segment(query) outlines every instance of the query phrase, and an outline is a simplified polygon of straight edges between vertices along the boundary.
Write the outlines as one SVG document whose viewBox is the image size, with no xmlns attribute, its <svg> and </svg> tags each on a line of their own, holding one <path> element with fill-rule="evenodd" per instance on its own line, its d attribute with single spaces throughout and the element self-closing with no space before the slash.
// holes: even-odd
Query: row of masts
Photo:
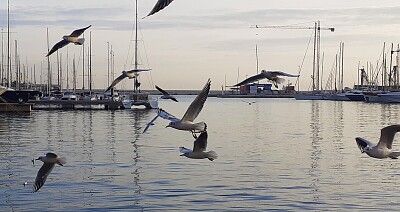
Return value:
<svg viewBox="0 0 400 212">
<path fill-rule="evenodd" d="M 8 38 L 5 44 L 3 34 L 8 33 L 1 29 L 2 36 L 1 41 L 0 85 L 18 90 L 25 89 L 25 90 L 30 89 L 39 90 L 47 94 L 51 93 L 54 89 L 62 91 L 63 90 L 72 91 L 76 92 L 78 80 L 77 77 L 82 76 L 82 90 L 91 92 L 93 88 L 92 55 L 91 31 L 89 37 L 89 45 L 86 49 L 84 45 L 82 47 L 82 59 L 76 62 L 75 54 L 72 59 L 72 72 L 70 68 L 71 59 L 68 50 L 68 46 L 66 49 L 66 57 L 64 58 L 62 53 L 57 51 L 55 65 L 51 62 L 49 57 L 45 58 L 48 60 L 40 62 L 39 67 L 35 64 L 31 65 L 28 64 L 28 58 L 26 58 L 25 64 L 21 59 L 21 55 L 18 46 L 18 41 L 14 39 L 14 48 L 8 48 L 9 44 Z M 107 70 L 107 83 L 108 85 L 115 75 L 115 53 L 111 44 L 107 41 L 107 59 L 108 63 Z M 82 71 L 79 76 L 77 72 L 79 61 L 82 61 Z M 53 74 L 53 66 L 56 66 L 56 72 Z M 7 52 L 4 51 L 6 45 L 7 47 Z M 85 61 L 85 55 L 87 56 L 87 60 Z M 14 57 L 11 56 L 13 53 Z"/>
<path fill-rule="evenodd" d="M 360 67 L 360 62 L 359 65 L 358 82 L 357 87 L 361 89 L 361 88 L 366 89 L 366 88 L 374 90 L 399 90 L 400 86 L 400 81 L 399 64 L 400 60 L 399 58 L 400 46 L 398 43 L 396 51 L 392 42 L 390 49 L 386 47 L 386 43 L 384 42 L 381 57 L 377 61 L 375 67 L 372 62 L 366 62 L 366 64 Z M 397 53 L 395 57 L 395 61 L 393 62 L 393 53 Z M 387 58 L 390 53 L 390 59 Z"/>
<path fill-rule="evenodd" d="M 0 76 L 0 85 L 18 90 L 23 89 L 32 89 L 39 90 L 48 94 L 49 94 L 55 89 L 62 91 L 64 87 L 63 81 L 65 80 L 66 89 L 70 91 L 69 66 L 70 61 L 67 47 L 66 62 L 66 78 L 63 77 L 63 70 L 62 53 L 57 53 L 57 84 L 53 84 L 53 79 L 52 66 L 50 61 L 50 57 L 47 57 L 47 78 L 45 75 L 43 61 L 40 64 L 40 71 L 39 80 L 37 80 L 36 68 L 36 64 L 30 67 L 26 58 L 26 64 L 21 64 L 21 57 L 18 50 L 18 40 L 14 41 L 15 45 L 14 52 L 15 54 L 14 65 L 12 64 L 11 49 L 10 45 L 11 41 L 10 33 L 10 5 L 8 0 L 7 5 L 7 30 L 5 33 L 1 28 L 1 53 Z M 85 45 L 82 45 L 82 91 L 86 91 L 85 84 L 85 75 L 87 78 L 88 89 L 91 94 L 93 85 L 92 70 L 92 44 L 91 33 L 90 31 L 89 46 L 87 49 L 87 54 L 88 58 L 87 65 L 88 74 L 85 73 Z M 114 79 L 115 73 L 115 54 L 109 42 L 107 42 L 107 59 L 108 63 L 107 72 L 107 84 L 110 84 L 110 76 Z M 77 89 L 77 81 L 76 60 L 74 55 L 72 62 L 72 89 L 75 93 Z M 7 33 L 7 55 L 4 54 L 4 34 Z M 49 50 L 49 43 L 48 28 L 47 30 L 47 38 L 48 52 Z M 16 72 L 13 72 L 13 67 Z"/>
</svg>

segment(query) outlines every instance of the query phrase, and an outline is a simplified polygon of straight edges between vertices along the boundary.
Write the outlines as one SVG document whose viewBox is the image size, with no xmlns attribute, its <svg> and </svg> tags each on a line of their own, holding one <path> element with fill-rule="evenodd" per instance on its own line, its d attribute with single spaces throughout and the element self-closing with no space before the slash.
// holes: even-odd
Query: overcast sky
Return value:
<svg viewBox="0 0 400 212">
<path fill-rule="evenodd" d="M 298 73 L 313 30 L 305 29 L 253 29 L 250 25 L 294 25 L 308 27 L 313 27 L 315 21 L 320 20 L 322 27 L 335 27 L 335 32 L 321 30 L 321 50 L 324 54 L 323 86 L 325 86 L 328 75 L 332 68 L 341 40 L 345 43 L 344 59 L 345 85 L 351 87 L 357 82 L 357 70 L 359 61 L 363 66 L 369 62 L 375 65 L 381 56 L 384 42 L 387 46 L 400 44 L 400 2 L 392 0 L 301 0 L 283 0 L 277 1 L 261 0 L 175 0 L 168 7 L 152 16 L 140 20 L 139 44 L 141 68 L 152 68 L 151 73 L 141 74 L 142 89 L 152 89 L 155 83 L 165 89 L 201 89 L 209 77 L 212 81 L 212 89 L 220 89 L 223 84 L 232 85 L 248 76 L 256 74 L 255 46 L 258 45 L 259 69 L 278 70 L 294 74 Z M 46 0 L 10 0 L 10 24 L 12 52 L 14 56 L 14 40 L 18 40 L 18 51 L 22 64 L 30 68 L 35 64 L 38 83 L 42 66 L 42 80 L 46 79 L 46 57 L 47 49 L 46 31 L 48 27 L 50 47 L 61 39 L 62 35 L 69 35 L 73 30 L 92 25 L 85 33 L 86 42 L 85 48 L 89 46 L 89 32 L 92 37 L 92 70 L 95 88 L 107 88 L 107 41 L 111 44 L 115 53 L 115 71 L 118 76 L 122 70 L 132 68 L 133 52 L 134 1 L 130 0 L 62 1 Z M 71 44 L 59 51 L 62 56 L 62 68 L 65 72 L 67 65 L 66 56 L 68 48 L 70 78 L 72 71 L 72 57 L 77 58 L 78 88 L 82 88 L 82 48 Z M 300 73 L 300 90 L 307 90 L 310 84 L 312 65 L 312 44 L 307 51 L 303 68 Z M 157 0 L 139 0 L 139 18 L 144 17 L 152 8 Z M 3 0 L 0 4 L 0 27 L 7 31 L 7 1 Z M 131 89 L 132 80 L 124 80 L 117 88 Z M 56 54 L 52 54 L 50 58 L 54 73 L 56 69 Z M 2 34 L 6 52 L 6 34 Z M 294 83 L 294 79 L 286 78 Z"/>
</svg>

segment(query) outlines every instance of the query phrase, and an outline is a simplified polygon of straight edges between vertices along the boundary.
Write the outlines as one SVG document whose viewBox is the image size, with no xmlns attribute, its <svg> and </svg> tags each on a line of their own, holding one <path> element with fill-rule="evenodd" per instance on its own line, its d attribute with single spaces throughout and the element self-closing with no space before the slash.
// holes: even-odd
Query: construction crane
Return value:
<svg viewBox="0 0 400 212">
<path fill-rule="evenodd" d="M 334 33 L 335 29 L 336 28 L 330 27 L 320 27 L 320 21 L 316 21 L 313 27 L 305 26 L 298 26 L 294 25 L 290 26 L 291 25 L 285 26 L 284 25 L 278 26 L 269 26 L 251 25 L 250 28 L 265 28 L 286 29 L 310 29 L 314 30 L 314 45 L 313 66 L 313 73 L 312 77 L 313 83 L 313 91 L 319 91 L 319 83 L 320 85 L 319 78 L 320 78 L 319 74 L 320 54 L 320 31 L 323 30 L 328 30 Z"/>
</svg>

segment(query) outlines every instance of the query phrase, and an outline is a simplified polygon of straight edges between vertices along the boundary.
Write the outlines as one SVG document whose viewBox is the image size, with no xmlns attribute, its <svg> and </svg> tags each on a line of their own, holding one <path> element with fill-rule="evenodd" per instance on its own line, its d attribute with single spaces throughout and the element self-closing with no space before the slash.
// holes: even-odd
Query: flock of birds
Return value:
<svg viewBox="0 0 400 212">
<path fill-rule="evenodd" d="M 207 126 L 206 122 L 194 122 L 201 111 L 207 99 L 210 90 L 211 80 L 209 79 L 201 91 L 187 109 L 183 117 L 180 119 L 162 109 L 158 109 L 157 114 L 146 126 L 143 132 L 144 133 L 152 126 L 159 117 L 170 121 L 166 127 L 170 127 L 178 130 L 189 131 L 195 139 L 192 150 L 184 147 L 179 147 L 182 156 L 194 159 L 208 159 L 212 161 L 218 158 L 217 152 L 211 151 L 206 152 L 208 139 Z M 391 125 L 381 129 L 380 139 L 376 145 L 366 139 L 359 137 L 355 138 L 357 145 L 362 153 L 366 153 L 370 157 L 379 159 L 388 158 L 396 159 L 400 156 L 400 152 L 392 151 L 392 144 L 396 133 L 400 131 L 400 125 Z M 44 184 L 51 171 L 52 171 L 56 164 L 62 166 L 66 163 L 65 159 L 59 157 L 53 153 L 48 153 L 44 156 L 41 156 L 32 161 L 33 165 L 35 160 L 41 160 L 43 163 L 37 174 L 33 187 L 33 192 L 38 191 Z M 295 77 L 299 77 L 299 75 L 294 75 L 279 71 L 269 71 L 263 70 L 258 74 L 250 77 L 239 83 L 233 86 L 239 86 L 265 79 L 271 81 L 277 88 L 279 83 L 283 83 L 284 79 L 278 76 Z M 71 43 L 81 46 L 84 42 L 84 38 L 79 38 L 91 25 L 84 28 L 75 30 L 69 35 L 63 36 L 61 41 L 55 44 L 45 57 L 48 57 L 59 49 Z M 106 90 L 107 91 L 114 87 L 117 83 L 126 78 L 135 78 L 139 72 L 145 70 L 133 70 L 123 71 L 121 75 L 114 80 Z M 159 0 L 150 13 L 146 17 L 154 14 L 169 5 L 174 0 Z M 170 99 L 178 103 L 178 100 L 160 87 L 156 86 L 156 89 L 162 93 L 161 99 Z M 246 101 L 242 100 L 250 105 L 257 102 L 253 101 Z M 24 186 L 28 183 L 25 181 Z"/>
</svg>

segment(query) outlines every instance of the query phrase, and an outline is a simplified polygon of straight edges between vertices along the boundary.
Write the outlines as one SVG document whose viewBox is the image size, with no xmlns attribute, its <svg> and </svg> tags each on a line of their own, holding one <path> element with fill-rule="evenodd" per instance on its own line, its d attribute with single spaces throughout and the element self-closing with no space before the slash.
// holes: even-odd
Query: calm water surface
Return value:
<svg viewBox="0 0 400 212">
<path fill-rule="evenodd" d="M 104 110 L 34 111 L 29 114 L 0 114 L 0 211 L 109 211 L 125 209 L 132 211 L 199 210 L 236 211 L 297 210 L 338 211 L 357 210 L 398 211 L 400 207 L 400 160 L 383 160 L 373 159 L 360 153 L 354 139 L 357 135 L 377 142 L 381 127 L 400 122 L 400 105 L 380 104 L 369 104 L 361 102 L 297 101 L 293 99 L 256 99 L 257 103 L 249 105 L 238 99 L 209 98 L 197 120 L 207 122 L 209 135 L 208 150 L 215 150 L 220 156 L 213 162 L 206 160 L 194 160 L 179 156 L 178 146 L 193 147 L 193 139 L 190 133 L 164 127 L 169 123 L 161 118 L 145 134 L 141 133 L 146 123 L 156 115 L 156 110 L 128 110 L 108 111 Z M 32 184 L 41 165 L 40 161 L 33 165 L 30 160 L 51 151 L 67 159 L 65 167 L 56 166 L 41 189 L 36 193 L 32 193 Z M 159 106 L 180 118 L 195 96 L 178 96 L 181 102 L 159 100 Z M 395 137 L 394 149 L 400 149 L 400 138 Z M 29 184 L 24 187 L 25 179 Z"/>
</svg>

